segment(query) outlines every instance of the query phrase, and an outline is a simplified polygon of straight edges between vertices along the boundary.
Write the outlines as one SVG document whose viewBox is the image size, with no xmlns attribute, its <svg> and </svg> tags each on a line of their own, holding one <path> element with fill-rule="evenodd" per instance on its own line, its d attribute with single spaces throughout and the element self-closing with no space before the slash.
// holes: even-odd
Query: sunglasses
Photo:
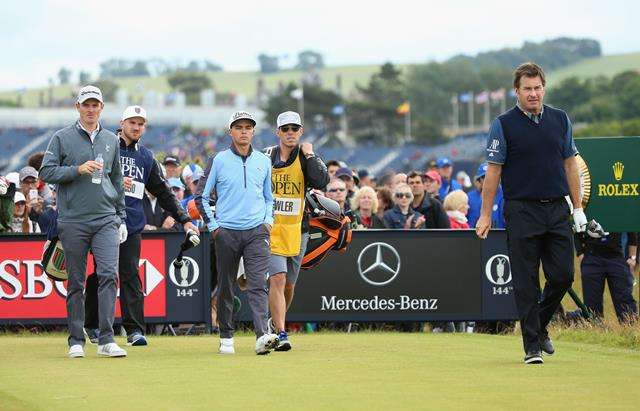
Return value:
<svg viewBox="0 0 640 411">
<path fill-rule="evenodd" d="M 412 198 L 413 195 L 410 193 L 395 193 L 395 198 L 402 199 L 404 197 L 410 199 L 408 198 Z"/>
<path fill-rule="evenodd" d="M 336 192 L 343 192 L 347 190 L 344 188 L 333 188 L 335 189 L 330 189 L 327 191 L 332 193 Z"/>
<path fill-rule="evenodd" d="M 171 187 L 172 191 L 177 192 L 181 191 L 183 189 L 179 187 Z"/>
<path fill-rule="evenodd" d="M 293 126 L 284 126 L 280 127 L 280 130 L 283 132 L 287 132 L 290 130 L 292 130 L 294 132 L 298 132 L 301 127 L 299 126 L 295 126 L 295 125 Z"/>
</svg>

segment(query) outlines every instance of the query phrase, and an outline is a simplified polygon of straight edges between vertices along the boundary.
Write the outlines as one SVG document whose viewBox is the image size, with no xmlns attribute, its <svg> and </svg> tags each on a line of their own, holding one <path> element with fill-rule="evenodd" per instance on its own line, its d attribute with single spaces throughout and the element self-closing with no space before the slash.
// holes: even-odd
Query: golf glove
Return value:
<svg viewBox="0 0 640 411">
<path fill-rule="evenodd" d="M 126 226 L 126 224 L 121 224 L 119 227 L 118 232 L 119 238 L 119 242 L 122 243 L 126 241 L 128 236 L 128 232 Z"/>
<path fill-rule="evenodd" d="M 586 216 L 582 208 L 574 208 L 573 212 L 573 216 L 574 228 L 576 233 L 584 232 L 586 230 L 587 220 Z"/>
<path fill-rule="evenodd" d="M 193 230 L 189 230 L 187 233 L 188 240 L 192 243 L 194 247 L 199 245 L 200 244 L 200 240 L 199 236 L 197 232 Z"/>
<path fill-rule="evenodd" d="M 594 220 L 591 220 L 588 224 L 586 228 L 586 233 L 591 237 L 597 239 L 603 238 L 609 235 L 609 233 L 604 231 L 601 225 Z"/>
</svg>

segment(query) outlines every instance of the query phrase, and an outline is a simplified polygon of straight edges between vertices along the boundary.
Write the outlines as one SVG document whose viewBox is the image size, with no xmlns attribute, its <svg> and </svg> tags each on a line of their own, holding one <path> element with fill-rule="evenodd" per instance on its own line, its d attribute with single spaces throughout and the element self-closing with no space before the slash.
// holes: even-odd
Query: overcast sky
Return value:
<svg viewBox="0 0 640 411">
<path fill-rule="evenodd" d="M 600 41 L 605 55 L 640 51 L 640 25 L 633 19 L 640 16 L 640 2 L 631 0 L 583 1 L 538 0 L 529 2 L 497 1 L 402 1 L 382 2 L 384 6 L 371 1 L 327 0 L 317 1 L 271 1 L 247 0 L 181 1 L 114 0 L 81 2 L 77 0 L 11 0 L 2 2 L 0 32 L 1 43 L 0 90 L 47 84 L 48 77 L 54 77 L 61 66 L 72 68 L 74 81 L 80 68 L 98 75 L 98 63 L 114 56 L 129 59 L 159 57 L 172 61 L 183 61 L 208 59 L 222 65 L 227 70 L 257 70 L 257 54 L 262 52 L 288 57 L 282 64 L 293 64 L 299 50 L 312 49 L 323 52 L 327 65 L 378 64 L 388 60 L 398 63 L 411 63 L 445 59 L 460 52 L 470 54 L 503 47 L 518 47 L 526 40 L 538 41 L 560 36 L 589 37 Z"/>
</svg>

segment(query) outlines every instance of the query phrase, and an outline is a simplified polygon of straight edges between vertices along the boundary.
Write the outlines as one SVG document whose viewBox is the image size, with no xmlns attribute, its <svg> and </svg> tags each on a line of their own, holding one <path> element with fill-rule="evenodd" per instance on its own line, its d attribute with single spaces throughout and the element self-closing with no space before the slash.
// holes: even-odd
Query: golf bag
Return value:
<svg viewBox="0 0 640 411">
<path fill-rule="evenodd" d="M 54 281 L 66 281 L 68 278 L 68 274 L 66 270 L 66 265 L 65 254 L 61 243 L 57 237 L 46 241 L 43 252 L 42 261 L 41 261 L 43 269 L 47 276 Z"/>
<path fill-rule="evenodd" d="M 340 252 L 344 252 L 351 241 L 352 235 L 352 231 L 350 226 L 351 220 L 343 214 L 338 203 L 325 197 L 319 196 L 312 192 L 306 193 L 306 201 L 307 209 L 310 214 L 309 229 L 309 239 L 306 251 L 301 264 L 301 269 L 309 269 L 319 264 L 331 250 L 336 250 Z"/>
<path fill-rule="evenodd" d="M 66 281 L 68 278 L 68 273 L 66 267 L 65 253 L 61 243 L 58 237 L 57 224 L 57 217 L 51 225 L 47 233 L 47 240 L 44 246 L 41 263 L 44 271 L 49 278 L 54 281 Z"/>
</svg>

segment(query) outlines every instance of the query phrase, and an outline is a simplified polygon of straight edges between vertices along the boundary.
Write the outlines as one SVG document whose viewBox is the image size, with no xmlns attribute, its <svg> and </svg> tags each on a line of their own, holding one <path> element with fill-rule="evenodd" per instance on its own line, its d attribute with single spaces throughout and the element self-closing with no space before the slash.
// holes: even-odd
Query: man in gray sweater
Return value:
<svg viewBox="0 0 640 411">
<path fill-rule="evenodd" d="M 69 276 L 67 288 L 67 313 L 69 332 L 69 358 L 84 357 L 85 336 L 83 332 L 84 316 L 84 287 L 88 250 L 92 252 L 96 265 L 99 284 L 98 292 L 100 333 L 98 345 L 98 355 L 108 357 L 125 357 L 127 352 L 115 344 L 113 326 L 116 295 L 116 281 L 119 253 L 119 244 L 127 239 L 123 178 L 120 164 L 118 138 L 99 124 L 99 117 L 104 106 L 101 90 L 93 86 L 85 86 L 79 91 L 76 106 L 80 118 L 76 123 L 58 131 L 52 136 L 45 154 L 39 176 L 44 182 L 58 184 L 58 235 L 65 251 L 67 269 Z"/>
</svg>

